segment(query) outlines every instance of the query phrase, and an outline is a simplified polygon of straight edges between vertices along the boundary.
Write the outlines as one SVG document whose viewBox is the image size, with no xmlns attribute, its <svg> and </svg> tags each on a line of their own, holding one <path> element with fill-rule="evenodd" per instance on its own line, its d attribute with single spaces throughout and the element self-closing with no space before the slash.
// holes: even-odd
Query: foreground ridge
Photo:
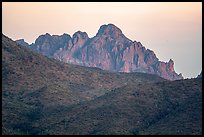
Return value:
<svg viewBox="0 0 204 137">
<path fill-rule="evenodd" d="M 23 46 L 18 46 L 17 43 L 2 34 L 2 135 L 9 135 L 78 135 L 141 135 L 145 134 L 174 135 L 202 135 L 202 78 L 198 78 L 172 81 L 166 80 L 156 75 L 144 73 L 134 73 L 112 72 L 94 68 L 64 63 L 54 59 L 49 58 L 33 51 Z"/>
</svg>

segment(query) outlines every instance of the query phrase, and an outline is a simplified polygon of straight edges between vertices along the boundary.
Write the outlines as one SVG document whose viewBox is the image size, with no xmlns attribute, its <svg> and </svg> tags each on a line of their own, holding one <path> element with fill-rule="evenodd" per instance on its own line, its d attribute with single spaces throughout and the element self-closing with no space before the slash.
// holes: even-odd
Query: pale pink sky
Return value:
<svg viewBox="0 0 204 137">
<path fill-rule="evenodd" d="M 145 47 L 154 51 L 158 58 L 162 61 L 169 61 L 170 58 L 174 60 L 175 66 L 175 71 L 178 73 L 182 73 L 184 77 L 194 77 L 198 75 L 202 68 L 202 3 L 200 2 L 191 3 L 187 2 L 163 3 L 155 2 L 151 3 L 133 2 L 122 3 L 118 2 L 112 2 L 104 3 L 98 2 L 94 3 L 90 2 L 68 2 L 52 3 L 44 2 L 36 3 L 28 2 L 30 3 L 22 2 L 2 2 L 2 30 L 4 34 L 15 40 L 22 38 L 29 43 L 33 43 L 39 35 L 47 33 L 60 35 L 64 33 L 70 34 L 72 36 L 78 30 L 84 31 L 88 33 L 89 37 L 93 37 L 97 32 L 100 26 L 104 24 L 112 23 L 121 29 L 125 36 L 132 40 L 140 41 Z"/>
</svg>

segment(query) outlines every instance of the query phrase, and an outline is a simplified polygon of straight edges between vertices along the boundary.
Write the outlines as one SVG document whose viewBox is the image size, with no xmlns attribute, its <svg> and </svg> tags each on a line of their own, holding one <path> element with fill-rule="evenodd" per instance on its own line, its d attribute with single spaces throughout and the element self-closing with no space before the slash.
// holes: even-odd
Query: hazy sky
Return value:
<svg viewBox="0 0 204 137">
<path fill-rule="evenodd" d="M 93 37 L 97 32 L 100 26 L 104 24 L 112 23 L 121 29 L 125 36 L 132 40 L 140 41 L 145 47 L 154 51 L 160 61 L 168 62 L 170 58 L 174 60 L 174 65 L 176 73 L 181 73 L 186 78 L 196 77 L 201 72 L 202 68 L 202 3 L 200 2 L 191 3 L 187 2 L 180 3 L 176 2 L 167 3 L 167 2 L 162 3 L 156 2 L 151 3 L 133 2 L 122 3 L 118 2 L 112 2 L 104 3 L 98 2 L 94 3 L 90 2 L 75 2 L 58 3 L 54 2 L 52 3 L 44 2 L 46 3 L 18 2 L 2 2 L 2 30 L 4 34 L 15 40 L 22 38 L 29 43 L 33 43 L 39 35 L 47 33 L 60 35 L 66 33 L 72 36 L 77 30 L 86 31 L 89 37 Z"/>
</svg>

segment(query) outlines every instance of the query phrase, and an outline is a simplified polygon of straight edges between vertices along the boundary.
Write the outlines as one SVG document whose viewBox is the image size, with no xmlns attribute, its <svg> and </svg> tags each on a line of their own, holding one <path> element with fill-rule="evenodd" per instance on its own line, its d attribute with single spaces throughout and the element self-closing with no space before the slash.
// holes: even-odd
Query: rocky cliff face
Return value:
<svg viewBox="0 0 204 137">
<path fill-rule="evenodd" d="M 97 67 L 106 70 L 121 72 L 139 72 L 155 74 L 169 80 L 177 80 L 183 78 L 181 74 L 178 75 L 174 70 L 174 62 L 170 58 L 169 62 L 161 62 L 156 56 L 154 52 L 150 50 L 145 48 L 141 43 L 136 41 L 132 41 L 124 36 L 121 30 L 112 24 L 102 25 L 95 36 L 93 38 L 89 38 L 86 32 L 77 31 L 72 37 L 68 34 L 64 34 L 60 36 L 55 35 L 51 35 L 47 33 L 38 37 L 35 42 L 28 47 L 47 56 L 51 58 L 59 59 L 64 62 L 69 63 L 92 67 Z M 23 42 L 16 41 L 20 44 Z"/>
</svg>

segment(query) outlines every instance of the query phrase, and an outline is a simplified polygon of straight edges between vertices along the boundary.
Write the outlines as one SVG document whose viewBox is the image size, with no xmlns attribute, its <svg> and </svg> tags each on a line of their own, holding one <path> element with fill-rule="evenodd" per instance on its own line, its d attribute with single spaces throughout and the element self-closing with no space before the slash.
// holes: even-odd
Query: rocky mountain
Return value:
<svg viewBox="0 0 204 137">
<path fill-rule="evenodd" d="M 150 134 L 157 135 L 202 135 L 202 79 L 192 79 L 169 81 L 155 75 L 143 73 L 129 73 L 105 71 L 98 68 L 86 67 L 65 63 L 58 60 L 49 58 L 33 51 L 23 46 L 18 46 L 15 42 L 2 34 L 2 134 L 5 135 L 70 135 L 106 135 L 104 134 L 113 135 L 136 135 Z"/>
<path fill-rule="evenodd" d="M 89 38 L 86 32 L 79 31 L 74 33 L 72 37 L 68 34 L 64 34 L 60 36 L 56 35 L 51 35 L 47 33 L 38 37 L 35 42 L 28 47 L 51 58 L 54 58 L 67 63 L 77 64 L 82 66 L 95 67 L 116 72 L 140 72 L 154 74 L 169 80 L 174 80 L 183 79 L 181 74 L 178 75 L 174 70 L 174 62 L 170 58 L 169 62 L 163 62 L 158 59 L 153 51 L 144 47 L 141 43 L 136 41 L 132 41 L 126 37 L 119 28 L 112 24 L 102 25 L 95 36 L 91 38 Z M 15 41 L 20 44 L 25 45 L 22 41 Z"/>
<path fill-rule="evenodd" d="M 17 42 L 17 43 L 22 46 L 29 47 L 29 44 L 27 42 L 26 43 L 24 39 L 20 39 L 15 41 Z"/>
</svg>

